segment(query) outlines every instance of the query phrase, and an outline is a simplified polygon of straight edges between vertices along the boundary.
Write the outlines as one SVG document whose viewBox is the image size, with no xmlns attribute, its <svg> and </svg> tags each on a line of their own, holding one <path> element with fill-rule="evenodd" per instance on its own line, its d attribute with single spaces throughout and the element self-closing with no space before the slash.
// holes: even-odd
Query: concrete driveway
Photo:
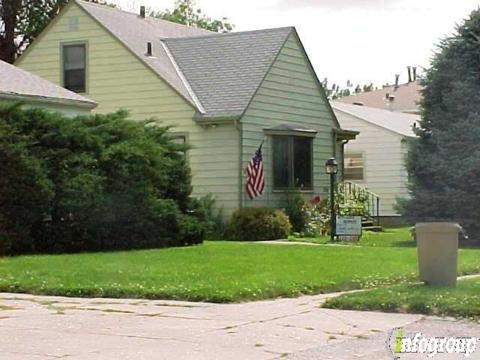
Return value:
<svg viewBox="0 0 480 360">
<path fill-rule="evenodd" d="M 35 296 L 3 293 L 0 297 L 0 359 L 16 360 L 77 359 L 136 359 L 141 360 L 156 359 L 210 359 L 337 359 L 393 359 L 385 347 L 387 331 L 397 326 L 443 336 L 449 335 L 478 336 L 480 332 L 479 324 L 431 318 L 415 315 L 330 310 L 320 309 L 319 305 L 327 296 L 323 295 L 236 304 L 220 304 L 138 300 L 68 298 Z M 469 359 L 478 358 L 479 350 Z"/>
</svg>

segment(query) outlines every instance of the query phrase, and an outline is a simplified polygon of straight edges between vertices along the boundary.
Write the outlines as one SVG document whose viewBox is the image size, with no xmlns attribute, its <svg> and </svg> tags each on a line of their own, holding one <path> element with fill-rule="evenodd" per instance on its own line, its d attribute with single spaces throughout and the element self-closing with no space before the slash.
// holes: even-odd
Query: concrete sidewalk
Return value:
<svg viewBox="0 0 480 360">
<path fill-rule="evenodd" d="M 242 359 L 388 359 L 392 358 L 385 346 L 387 331 L 395 327 L 418 329 L 425 333 L 437 333 L 442 336 L 451 335 L 476 336 L 480 335 L 480 325 L 471 323 L 443 320 L 416 315 L 332 310 L 319 308 L 320 303 L 334 294 L 236 304 L 218 304 L 169 301 L 67 298 L 24 295 L 2 293 L 0 297 L 0 359 L 16 360 L 77 359 L 136 359 L 141 360 L 156 359 L 196 359 Z M 470 359 L 478 358 L 478 350 Z"/>
</svg>

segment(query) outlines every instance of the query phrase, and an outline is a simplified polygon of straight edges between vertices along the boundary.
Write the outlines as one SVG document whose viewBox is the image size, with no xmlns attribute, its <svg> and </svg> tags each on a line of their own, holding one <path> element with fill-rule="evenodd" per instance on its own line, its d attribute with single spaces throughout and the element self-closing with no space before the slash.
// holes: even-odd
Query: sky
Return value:
<svg viewBox="0 0 480 360">
<path fill-rule="evenodd" d="M 400 82 L 407 82 L 407 65 L 428 68 L 431 58 L 440 39 L 452 34 L 456 25 L 469 15 L 472 10 L 479 8 L 480 0 L 196 0 L 197 7 L 201 8 L 204 13 L 213 18 L 227 17 L 235 26 L 235 31 L 241 31 L 286 26 L 295 26 L 317 73 L 320 79 L 327 77 L 330 84 L 335 83 L 344 88 L 348 79 L 355 84 L 367 84 L 372 82 L 377 86 L 394 82 L 395 74 L 400 74 Z M 137 11 L 141 4 L 156 10 L 162 10 L 173 7 L 174 0 L 113 0 L 122 8 L 129 11 Z"/>
</svg>

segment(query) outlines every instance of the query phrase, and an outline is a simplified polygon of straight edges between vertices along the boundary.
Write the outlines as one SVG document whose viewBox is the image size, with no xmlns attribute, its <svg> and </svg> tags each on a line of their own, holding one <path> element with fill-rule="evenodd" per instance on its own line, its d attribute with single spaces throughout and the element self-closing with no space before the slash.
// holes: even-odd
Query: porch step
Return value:
<svg viewBox="0 0 480 360">
<path fill-rule="evenodd" d="M 363 220 L 362 223 L 362 228 L 373 226 L 375 225 L 373 221 L 371 220 Z"/>
<path fill-rule="evenodd" d="M 369 226 L 364 226 L 363 225 L 362 230 L 366 231 L 377 232 L 383 232 L 383 227 L 381 226 L 376 226 L 373 225 Z"/>
</svg>

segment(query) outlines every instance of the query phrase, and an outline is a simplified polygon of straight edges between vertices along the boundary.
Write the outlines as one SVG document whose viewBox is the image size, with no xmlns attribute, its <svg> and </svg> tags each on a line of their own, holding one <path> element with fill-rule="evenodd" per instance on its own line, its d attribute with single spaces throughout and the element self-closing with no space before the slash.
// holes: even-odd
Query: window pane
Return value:
<svg viewBox="0 0 480 360">
<path fill-rule="evenodd" d="M 172 140 L 175 144 L 181 145 L 185 145 L 186 143 L 186 137 L 182 135 L 175 135 Z"/>
<path fill-rule="evenodd" d="M 289 168 L 290 164 L 289 155 L 288 137 L 282 136 L 276 136 L 272 138 L 273 140 L 273 184 L 274 188 L 278 189 L 282 189 L 288 188 L 289 184 Z"/>
<path fill-rule="evenodd" d="M 172 142 L 178 145 L 187 145 L 187 141 L 186 136 L 182 135 L 175 135 L 175 137 L 173 137 Z M 180 151 L 177 153 L 185 157 L 186 153 L 186 150 L 182 150 L 184 151 Z"/>
<path fill-rule="evenodd" d="M 79 92 L 85 92 L 86 89 L 85 84 L 86 80 L 85 63 L 85 45 L 70 45 L 63 47 L 64 87 L 72 91 Z"/>
<path fill-rule="evenodd" d="M 64 66 L 66 70 L 77 69 L 84 69 L 85 65 L 85 49 L 84 45 L 77 45 L 73 46 L 64 46 Z"/>
<path fill-rule="evenodd" d="M 363 153 L 349 153 L 345 155 L 345 172 L 344 176 L 345 180 L 364 180 L 364 170 Z"/>
<path fill-rule="evenodd" d="M 312 139 L 303 137 L 293 137 L 293 144 L 294 160 L 293 164 L 294 176 L 295 187 L 303 189 L 312 189 Z"/>
<path fill-rule="evenodd" d="M 85 90 L 85 71 L 82 69 L 78 70 L 66 70 L 64 74 L 64 87 L 72 91 L 77 92 L 84 92 Z"/>
</svg>

